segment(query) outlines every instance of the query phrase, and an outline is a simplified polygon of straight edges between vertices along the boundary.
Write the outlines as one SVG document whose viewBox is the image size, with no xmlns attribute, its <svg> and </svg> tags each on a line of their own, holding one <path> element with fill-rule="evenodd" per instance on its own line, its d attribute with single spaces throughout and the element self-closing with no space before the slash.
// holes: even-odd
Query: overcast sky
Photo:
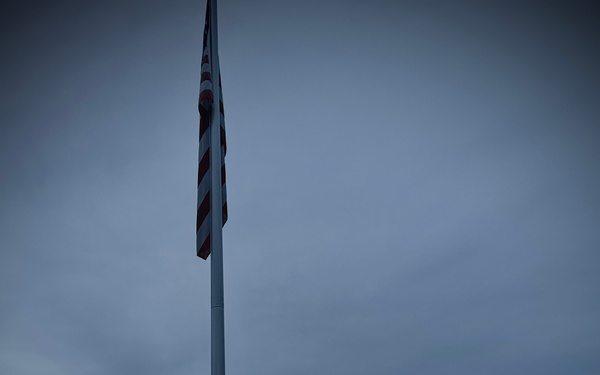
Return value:
<svg viewBox="0 0 600 375">
<path fill-rule="evenodd" d="M 493 2 L 310 0 L 222 0 L 219 4 L 219 43 L 228 139 L 227 165 L 229 220 L 224 229 L 226 360 L 228 374 L 460 375 L 551 374 L 590 375 L 600 374 L 600 68 L 598 14 L 594 7 L 570 2 Z M 0 373 L 9 375 L 210 374 L 210 263 L 195 256 L 195 226 L 198 136 L 197 100 L 205 1 L 14 1 L 0 12 L 2 58 L 0 64 Z"/>
</svg>

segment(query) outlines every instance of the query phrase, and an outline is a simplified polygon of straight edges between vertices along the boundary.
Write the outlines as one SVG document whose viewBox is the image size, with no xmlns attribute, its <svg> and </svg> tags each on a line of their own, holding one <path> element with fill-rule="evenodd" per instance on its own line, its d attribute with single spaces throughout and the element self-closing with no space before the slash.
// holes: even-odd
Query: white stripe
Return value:
<svg viewBox="0 0 600 375">
<path fill-rule="evenodd" d="M 201 82 L 200 87 L 200 92 L 202 92 L 207 89 L 211 90 L 212 92 L 213 88 L 212 83 L 210 80 L 205 80 Z"/>
</svg>

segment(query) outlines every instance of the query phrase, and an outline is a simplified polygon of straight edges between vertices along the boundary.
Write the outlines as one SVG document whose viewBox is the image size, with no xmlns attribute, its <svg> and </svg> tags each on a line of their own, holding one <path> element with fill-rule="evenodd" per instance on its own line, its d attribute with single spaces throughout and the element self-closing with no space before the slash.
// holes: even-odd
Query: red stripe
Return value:
<svg viewBox="0 0 600 375">
<path fill-rule="evenodd" d="M 222 210 L 222 225 L 224 226 L 227 220 L 228 216 L 227 204 L 226 201 L 223 205 Z"/>
<path fill-rule="evenodd" d="M 225 156 L 227 152 L 226 140 L 226 136 L 224 127 L 221 126 L 220 129 L 220 144 L 223 149 L 224 153 Z"/>
<path fill-rule="evenodd" d="M 198 186 L 199 186 L 206 173 L 209 171 L 210 163 L 210 148 L 208 148 L 202 157 L 199 163 L 198 168 Z"/>
<path fill-rule="evenodd" d="M 199 207 L 198 206 L 197 215 L 197 232 L 200 228 L 200 227 L 206 218 L 210 211 L 210 191 L 208 191 Z"/>
<path fill-rule="evenodd" d="M 198 256 L 205 260 L 207 259 L 210 253 L 210 234 L 209 234 L 197 252 L 197 256 Z"/>
<path fill-rule="evenodd" d="M 202 106 L 200 102 L 199 108 L 200 116 L 200 126 L 199 137 L 200 139 L 204 136 L 205 132 L 209 129 L 210 125 L 209 113 L 207 109 L 205 109 L 203 105 Z"/>
<path fill-rule="evenodd" d="M 213 91 L 210 89 L 206 89 L 200 92 L 200 99 L 201 101 L 206 100 L 208 100 L 212 102 L 214 100 L 213 95 Z"/>
</svg>

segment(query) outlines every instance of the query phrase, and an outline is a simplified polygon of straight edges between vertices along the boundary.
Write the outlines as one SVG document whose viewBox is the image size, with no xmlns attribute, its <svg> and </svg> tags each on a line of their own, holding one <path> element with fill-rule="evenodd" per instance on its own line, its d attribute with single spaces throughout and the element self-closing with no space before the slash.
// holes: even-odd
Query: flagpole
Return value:
<svg viewBox="0 0 600 375">
<path fill-rule="evenodd" d="M 211 8 L 210 30 L 211 60 L 211 75 L 213 90 L 213 100 L 210 129 L 210 147 L 211 193 L 211 211 L 212 215 L 211 226 L 211 307 L 211 375 L 225 375 L 224 315 L 223 261 L 222 232 L 222 205 L 221 182 L 221 164 L 222 160 L 220 138 L 220 97 L 219 70 L 217 26 L 217 0 L 209 0 Z"/>
</svg>

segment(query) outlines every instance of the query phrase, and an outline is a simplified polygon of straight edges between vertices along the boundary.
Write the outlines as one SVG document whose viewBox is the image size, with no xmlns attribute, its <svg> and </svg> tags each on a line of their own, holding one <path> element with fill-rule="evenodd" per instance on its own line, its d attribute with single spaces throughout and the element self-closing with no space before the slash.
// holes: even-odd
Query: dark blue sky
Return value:
<svg viewBox="0 0 600 375">
<path fill-rule="evenodd" d="M 233 374 L 567 374 L 600 374 L 600 277 L 600 199 L 600 90 L 597 13 L 593 5 L 567 3 L 374 1 L 221 1 L 219 5 L 219 41 L 227 127 L 229 220 L 224 230 L 226 346 L 227 372 Z M 20 2 L 5 5 L 1 13 L 0 170 L 0 374 L 185 374 L 210 372 L 209 264 L 194 256 L 198 119 L 197 104 L 204 9 L 203 1 Z"/>
</svg>

